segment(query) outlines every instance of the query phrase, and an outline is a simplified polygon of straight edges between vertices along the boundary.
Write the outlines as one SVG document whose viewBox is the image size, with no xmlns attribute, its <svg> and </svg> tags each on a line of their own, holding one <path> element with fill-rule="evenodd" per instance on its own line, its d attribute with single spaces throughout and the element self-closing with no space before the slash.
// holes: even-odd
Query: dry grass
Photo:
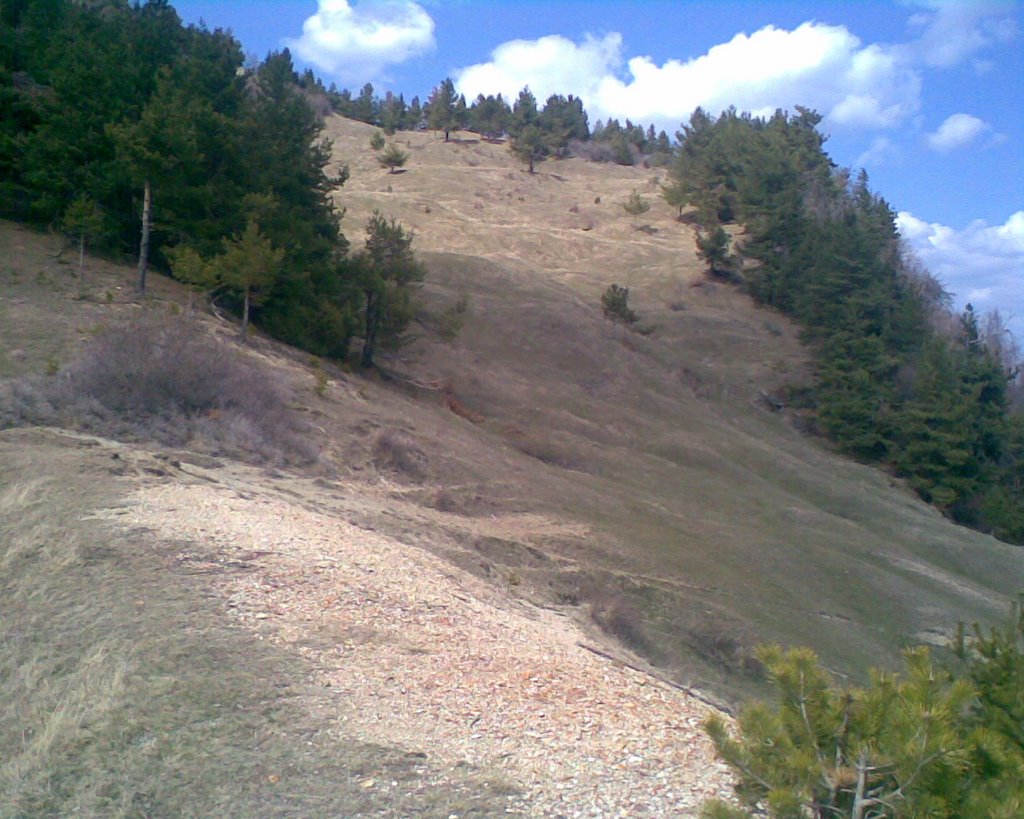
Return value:
<svg viewBox="0 0 1024 819">
<path fill-rule="evenodd" d="M 807 381 L 808 362 L 794 328 L 724 284 L 708 280 L 694 252 L 692 228 L 659 200 L 652 170 L 570 160 L 546 162 L 532 178 L 513 161 L 506 145 L 474 141 L 445 143 L 432 133 L 402 134 L 412 156 L 406 173 L 389 177 L 366 146 L 371 127 L 331 118 L 328 125 L 338 161 L 349 161 L 353 175 L 336 197 L 347 210 L 344 231 L 358 245 L 367 215 L 376 207 L 415 230 L 414 247 L 429 266 L 416 341 L 389 355 L 386 368 L 416 385 L 457 384 L 458 415 L 438 388 L 397 389 L 398 380 L 361 379 L 325 364 L 330 386 L 317 396 L 307 357 L 263 341 L 252 344 L 265 364 L 302 386 L 303 416 L 317 427 L 324 460 L 386 501 L 387 511 L 361 517 L 360 522 L 442 553 L 474 572 L 521 579 L 514 592 L 556 606 L 570 603 L 578 575 L 620 578 L 614 586 L 639 617 L 651 656 L 675 677 L 735 698 L 756 685 L 745 658 L 758 640 L 811 645 L 834 670 L 856 676 L 872 666 L 898 662 L 899 651 L 918 634 L 940 632 L 959 621 L 999 618 L 1024 573 L 1024 553 L 951 525 L 881 472 L 848 462 L 808 435 L 795 411 L 772 412 L 761 397 Z M 0 303 L 0 350 L 22 352 L 0 356 L 0 374 L 42 373 L 52 356 L 63 368 L 106 314 L 138 312 L 138 306 L 102 298 L 131 270 L 89 271 L 97 291 L 77 301 L 77 283 L 58 267 L 39 283 L 33 240 L 0 224 L 23 273 L 4 280 L 5 300 Z M 612 280 L 630 289 L 631 303 L 654 330 L 650 336 L 616 333 L 600 315 L 599 296 Z M 512 511 L 532 511 L 588 533 L 578 537 L 520 531 L 504 517 Z M 482 556 L 460 529 L 478 527 L 493 516 L 493 537 L 520 547 Z M 651 200 L 651 235 L 635 230 L 621 203 L 635 187 Z M 436 320 L 464 294 L 472 306 L 453 339 Z M 184 299 L 165 280 L 154 277 L 155 300 Z M 928 565 L 954 581 L 940 583 L 909 565 Z M 586 605 L 568 608 L 593 628 Z M 309 503 L 339 503 L 324 493 Z M 547 556 L 535 561 L 527 547 Z"/>
<path fill-rule="evenodd" d="M 276 372 L 260 365 L 240 351 L 202 331 L 197 323 L 147 312 L 131 321 L 99 330 L 69 367 L 42 376 L 25 377 L 0 385 L 0 427 L 38 424 L 66 426 L 124 440 L 145 440 L 178 447 L 192 446 L 260 462 L 313 462 L 318 454 L 303 424 L 290 408 L 291 392 Z"/>
<path fill-rule="evenodd" d="M 94 447 L 77 450 L 10 433 L 0 434 L 0 738 L 0 817 L 236 817 L 489 814 L 502 811 L 505 790 L 471 770 L 439 773 L 428 760 L 347 738 L 336 727 L 345 706 L 329 693 L 308 688 L 301 661 L 228 626 L 201 574 L 189 574 L 170 552 L 139 536 L 117 536 L 83 514 L 103 500 L 99 471 L 110 456 Z"/>
</svg>

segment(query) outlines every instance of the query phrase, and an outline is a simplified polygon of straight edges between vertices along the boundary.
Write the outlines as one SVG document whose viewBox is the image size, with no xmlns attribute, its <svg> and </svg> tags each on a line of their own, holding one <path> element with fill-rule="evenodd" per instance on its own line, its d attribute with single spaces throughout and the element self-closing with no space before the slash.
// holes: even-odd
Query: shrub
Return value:
<svg viewBox="0 0 1024 819">
<path fill-rule="evenodd" d="M 372 456 L 374 464 L 379 470 L 392 472 L 416 482 L 422 481 L 427 475 L 427 458 L 409 435 L 398 431 L 386 430 L 378 436 L 372 448 Z"/>
<path fill-rule="evenodd" d="M 997 635 L 988 644 L 980 634 L 973 648 L 982 659 L 972 667 L 975 684 L 936 669 L 926 649 L 907 650 L 902 675 L 873 671 L 870 685 L 863 689 L 837 687 L 809 649 L 765 648 L 759 653 L 777 690 L 776 703 L 753 703 L 742 708 L 735 733 L 717 716 L 708 720 L 707 729 L 718 752 L 738 775 L 737 794 L 747 810 L 743 812 L 719 802 L 706 805 L 704 817 L 736 817 L 768 814 L 773 817 L 846 817 L 853 819 L 923 816 L 1019 817 L 1024 803 L 1024 755 L 1012 734 L 999 731 L 1000 721 L 986 719 L 985 676 L 990 658 L 1017 661 L 1016 640 Z M 994 710 L 1000 718 L 1013 712 L 1001 704 Z M 1003 682 L 1013 677 L 1000 668 L 996 675 Z M 1019 699 L 1019 674 L 1013 695 Z"/>
<path fill-rule="evenodd" d="M 226 453 L 260 461 L 315 460 L 316 450 L 305 438 L 299 420 L 289 407 L 290 391 L 281 380 L 240 351 L 199 331 L 192 322 L 148 315 L 100 333 L 89 342 L 81 357 L 58 375 L 44 380 L 23 379 L 0 387 L 0 424 L 7 426 L 31 424 L 58 424 L 112 437 L 154 441 L 175 447 L 200 441 Z"/>
<path fill-rule="evenodd" d="M 629 306 L 629 289 L 612 283 L 602 295 L 601 303 L 603 315 L 611 321 L 628 326 L 638 323 L 639 317 Z"/>
</svg>

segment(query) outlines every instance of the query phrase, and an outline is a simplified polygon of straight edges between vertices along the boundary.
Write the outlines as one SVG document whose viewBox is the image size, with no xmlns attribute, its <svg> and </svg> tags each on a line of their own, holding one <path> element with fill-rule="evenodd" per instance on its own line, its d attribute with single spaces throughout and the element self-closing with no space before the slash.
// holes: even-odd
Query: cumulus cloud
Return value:
<svg viewBox="0 0 1024 819">
<path fill-rule="evenodd" d="M 549 95 L 570 93 L 581 97 L 594 91 L 602 77 L 617 70 L 621 64 L 622 39 L 620 34 L 612 33 L 600 39 L 588 36 L 579 44 L 559 35 L 544 36 L 536 40 L 516 40 L 507 42 L 494 49 L 489 62 L 470 66 L 455 73 L 458 90 L 471 100 L 481 93 L 485 95 L 500 93 L 507 99 L 515 99 L 521 89 L 528 85 L 542 106 Z"/>
<path fill-rule="evenodd" d="M 832 123 L 852 127 L 892 127 L 919 109 L 920 79 L 914 70 L 903 63 L 894 51 L 878 45 L 865 45 L 845 27 L 808 22 L 791 31 L 770 25 L 749 34 L 742 33 L 689 61 L 669 60 L 660 65 L 646 55 L 624 60 L 621 35 L 611 33 L 602 39 L 588 38 L 579 44 L 558 36 L 503 44 L 492 52 L 490 61 L 456 71 L 456 84 L 467 97 L 498 92 L 513 96 L 527 83 L 539 98 L 551 93 L 571 93 L 582 98 L 593 117 L 626 117 L 673 129 L 699 105 L 715 113 L 731 105 L 758 115 L 769 115 L 777 108 L 790 109 L 799 103 L 822 111 Z"/>
<path fill-rule="evenodd" d="M 729 105 L 764 116 L 779 108 L 792 110 L 796 104 L 807 105 L 825 114 L 827 128 L 858 129 L 892 129 L 908 122 L 921 108 L 922 71 L 970 62 L 981 72 L 989 65 L 979 52 L 1017 36 L 1011 4 L 997 0 L 918 0 L 916 13 L 910 18 L 911 40 L 895 44 L 863 43 L 847 27 L 809 21 L 791 30 L 768 25 L 752 33 L 742 33 L 690 60 L 671 59 L 659 64 L 646 55 L 626 56 L 619 33 L 574 42 L 559 35 L 505 43 L 494 50 L 487 61 L 454 72 L 457 87 L 469 98 L 498 92 L 513 97 L 527 84 L 541 101 L 552 92 L 580 96 L 592 117 L 625 117 L 672 130 L 699 105 L 716 114 Z"/>
<path fill-rule="evenodd" d="M 935 150 L 942 152 L 948 152 L 969 145 L 990 128 L 986 122 L 974 116 L 963 113 L 957 113 L 950 116 L 941 124 L 937 130 L 927 136 L 928 145 Z"/>
<path fill-rule="evenodd" d="M 386 66 L 397 64 L 431 51 L 436 47 L 433 18 L 419 5 L 409 0 L 370 0 L 354 5 L 345 0 L 318 0 L 318 11 L 304 22 L 302 37 L 283 40 L 301 59 L 350 84 L 355 84 L 379 78 Z"/>
<path fill-rule="evenodd" d="M 896 222 L 901 234 L 916 252 L 924 264 L 955 296 L 960 306 L 969 301 L 981 310 L 999 309 L 1005 317 L 1013 317 L 1010 323 L 1016 337 L 1024 341 L 1024 211 L 1018 211 L 1010 216 L 1004 224 L 991 226 L 978 219 L 959 231 L 939 223 L 929 223 L 908 212 L 899 212 Z"/>
</svg>

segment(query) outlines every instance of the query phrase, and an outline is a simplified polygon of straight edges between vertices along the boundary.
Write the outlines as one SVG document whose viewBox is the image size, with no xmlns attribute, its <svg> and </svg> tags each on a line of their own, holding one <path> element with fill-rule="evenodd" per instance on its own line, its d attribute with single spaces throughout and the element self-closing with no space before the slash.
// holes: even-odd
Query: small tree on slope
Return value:
<svg viewBox="0 0 1024 819">
<path fill-rule="evenodd" d="M 896 819 L 900 817 L 1015 817 L 1024 809 L 1024 757 L 1003 737 L 971 717 L 970 706 L 977 703 L 975 687 L 934 667 L 926 648 L 907 651 L 903 676 L 874 671 L 868 688 L 837 688 L 810 650 L 768 647 L 760 655 L 777 690 L 777 702 L 748 704 L 740 713 L 735 737 L 720 718 L 712 717 L 706 727 L 720 755 L 738 776 L 737 795 L 746 808 L 739 810 L 723 802 L 711 802 L 704 806 L 703 816 L 721 819 L 767 814 L 778 819 Z"/>
</svg>

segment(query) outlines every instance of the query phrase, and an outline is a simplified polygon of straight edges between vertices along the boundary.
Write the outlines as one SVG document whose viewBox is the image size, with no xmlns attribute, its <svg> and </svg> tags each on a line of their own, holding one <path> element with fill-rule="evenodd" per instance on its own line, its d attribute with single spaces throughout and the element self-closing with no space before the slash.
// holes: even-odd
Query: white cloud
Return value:
<svg viewBox="0 0 1024 819">
<path fill-rule="evenodd" d="M 916 252 L 925 266 L 954 294 L 960 307 L 970 300 L 979 310 L 999 309 L 1004 316 L 1012 319 L 1010 323 L 1016 337 L 1024 341 L 1024 211 L 1018 211 L 1010 216 L 1004 224 L 991 226 L 978 219 L 959 231 L 944 225 L 926 222 L 907 212 L 899 212 L 896 222 L 901 234 Z"/>
<path fill-rule="evenodd" d="M 928 134 L 927 139 L 929 145 L 932 149 L 942 152 L 947 152 L 964 147 L 970 144 L 991 127 L 986 122 L 972 115 L 961 113 L 957 113 L 948 117 L 935 132 Z"/>
<path fill-rule="evenodd" d="M 752 33 L 742 33 L 690 60 L 671 59 L 659 64 L 646 55 L 625 55 L 621 35 L 614 33 L 599 39 L 589 37 L 579 43 L 554 35 L 530 41 L 516 40 L 496 47 L 489 60 L 454 72 L 457 87 L 469 98 L 498 92 L 513 97 L 528 84 L 541 102 L 552 92 L 581 96 L 592 118 L 622 117 L 674 130 L 699 104 L 715 114 L 730 105 L 757 115 L 768 115 L 778 108 L 791 110 L 800 103 L 824 113 L 826 129 L 890 129 L 909 123 L 921 108 L 922 71 L 969 62 L 979 73 L 992 68 L 980 52 L 989 47 L 1012 39 L 1018 34 L 1011 4 L 1000 0 L 917 0 L 918 11 L 909 20 L 912 39 L 896 44 L 863 43 L 845 27 L 807 21 L 791 31 L 768 25 Z"/>
<path fill-rule="evenodd" d="M 791 110 L 798 104 L 818 109 L 833 123 L 849 127 L 891 127 L 905 120 L 919 108 L 920 80 L 915 71 L 904 64 L 892 50 L 876 45 L 864 46 L 846 27 L 807 22 L 791 31 L 769 25 L 749 35 L 743 33 L 689 61 L 669 60 L 659 66 L 647 55 L 624 60 L 621 35 L 611 34 L 599 40 L 591 37 L 578 44 L 559 36 L 507 43 L 493 50 L 490 61 L 455 72 L 456 86 L 470 99 L 480 93 L 514 95 L 527 84 L 541 100 L 551 92 L 581 96 L 592 118 L 625 117 L 674 130 L 699 105 L 715 113 L 731 105 L 758 115 L 770 115 L 777 107 Z"/>
<path fill-rule="evenodd" d="M 1017 33 L 1017 26 L 1012 14 L 1012 3 L 998 0 L 973 0 L 969 2 L 953 0 L 925 0 L 919 4 L 925 6 L 929 11 L 916 14 L 910 20 L 911 26 L 920 29 L 920 37 L 905 46 L 912 59 L 930 67 L 945 68 L 961 63 L 988 46 L 1013 39 Z"/>
<path fill-rule="evenodd" d="M 380 78 L 384 68 L 431 51 L 436 47 L 433 18 L 419 5 L 409 0 L 370 0 L 353 5 L 346 0 L 318 0 L 318 11 L 304 22 L 302 35 L 298 38 L 287 38 L 283 41 L 303 60 L 352 85 Z"/>
<path fill-rule="evenodd" d="M 620 67 L 622 39 L 620 34 L 612 33 L 599 40 L 589 36 L 579 45 L 559 35 L 544 36 L 536 40 L 513 40 L 500 45 L 493 51 L 489 62 L 470 66 L 456 72 L 455 79 L 458 90 L 471 100 L 481 93 L 485 95 L 500 93 L 507 99 L 514 100 L 523 86 L 529 86 L 541 106 L 551 94 L 574 94 L 582 97 L 584 92 L 593 93 L 602 78 Z"/>
</svg>

